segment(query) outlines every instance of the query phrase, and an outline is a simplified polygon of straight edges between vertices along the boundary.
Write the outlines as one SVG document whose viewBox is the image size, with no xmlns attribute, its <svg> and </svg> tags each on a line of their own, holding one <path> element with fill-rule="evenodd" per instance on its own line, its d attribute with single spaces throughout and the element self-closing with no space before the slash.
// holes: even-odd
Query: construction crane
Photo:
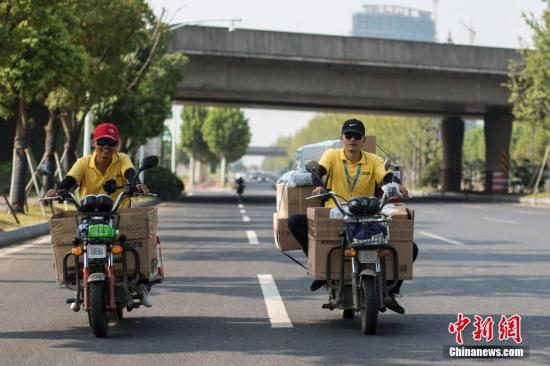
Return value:
<svg viewBox="0 0 550 366">
<path fill-rule="evenodd" d="M 469 34 L 469 41 L 471 45 L 473 45 L 475 40 L 476 32 L 474 28 L 473 29 L 473 24 L 471 20 L 469 25 L 461 21 L 459 21 L 459 24 L 466 28 L 468 30 Z"/>
</svg>

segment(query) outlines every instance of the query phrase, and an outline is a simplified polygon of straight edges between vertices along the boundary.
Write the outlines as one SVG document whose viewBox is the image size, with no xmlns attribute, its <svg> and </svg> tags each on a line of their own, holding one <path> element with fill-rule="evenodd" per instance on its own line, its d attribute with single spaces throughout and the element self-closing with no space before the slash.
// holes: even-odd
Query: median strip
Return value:
<svg viewBox="0 0 550 366">
<path fill-rule="evenodd" d="M 257 276 L 261 287 L 268 314 L 272 328 L 292 328 L 293 326 L 289 318 L 285 307 L 275 283 L 271 274 L 258 274 Z"/>
</svg>

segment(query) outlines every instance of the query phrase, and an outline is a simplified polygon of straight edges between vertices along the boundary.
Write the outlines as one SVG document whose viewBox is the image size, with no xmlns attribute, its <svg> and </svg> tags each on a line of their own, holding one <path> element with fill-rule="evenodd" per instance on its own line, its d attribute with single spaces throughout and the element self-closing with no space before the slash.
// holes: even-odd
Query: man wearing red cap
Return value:
<svg viewBox="0 0 550 366">
<path fill-rule="evenodd" d="M 89 194 L 98 194 L 105 193 L 103 190 L 103 185 L 106 181 L 114 179 L 119 187 L 134 179 L 136 171 L 128 155 L 117 151 L 119 146 L 119 132 L 117 126 L 111 123 L 106 122 L 98 125 L 94 132 L 92 142 L 93 149 L 92 153 L 77 160 L 65 177 L 59 185 L 58 189 L 68 190 L 73 188 L 78 185 L 80 197 L 84 197 Z M 146 285 L 141 285 L 142 304 L 147 307 L 152 306 L 152 301 Z M 148 187 L 140 182 L 138 177 L 138 183 L 136 187 L 139 192 L 145 193 L 149 192 Z M 57 189 L 51 189 L 46 192 L 46 197 L 51 197 L 57 195 Z M 130 199 L 126 197 L 121 204 L 121 208 L 130 206 Z M 110 195 L 114 201 L 122 191 L 118 190 Z"/>
<path fill-rule="evenodd" d="M 78 185 L 80 190 L 80 197 L 84 197 L 89 194 L 98 194 L 103 193 L 103 184 L 108 180 L 115 180 L 118 186 L 121 186 L 128 181 L 133 181 L 136 171 L 128 155 L 117 151 L 119 144 L 119 132 L 117 126 L 111 123 L 106 122 L 98 125 L 94 131 L 92 143 L 93 149 L 92 153 L 77 160 L 58 187 L 60 189 L 71 189 Z M 138 191 L 144 193 L 149 193 L 148 186 L 139 182 L 136 186 Z M 130 206 L 130 199 L 126 198 L 122 203 L 120 207 L 122 208 Z M 55 196 L 57 193 L 57 189 L 50 189 L 45 196 Z M 116 200 L 121 191 L 121 189 L 110 195 L 112 199 Z"/>
</svg>

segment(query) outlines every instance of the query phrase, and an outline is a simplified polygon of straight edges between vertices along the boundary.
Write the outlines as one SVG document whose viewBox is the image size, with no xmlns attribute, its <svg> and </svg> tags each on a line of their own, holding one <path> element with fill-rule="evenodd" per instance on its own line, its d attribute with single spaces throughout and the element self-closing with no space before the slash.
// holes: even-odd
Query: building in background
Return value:
<svg viewBox="0 0 550 366">
<path fill-rule="evenodd" d="M 432 42 L 436 42 L 436 36 L 435 23 L 430 12 L 400 6 L 382 5 L 365 5 L 362 12 L 353 13 L 352 36 L 402 40 Z"/>
</svg>

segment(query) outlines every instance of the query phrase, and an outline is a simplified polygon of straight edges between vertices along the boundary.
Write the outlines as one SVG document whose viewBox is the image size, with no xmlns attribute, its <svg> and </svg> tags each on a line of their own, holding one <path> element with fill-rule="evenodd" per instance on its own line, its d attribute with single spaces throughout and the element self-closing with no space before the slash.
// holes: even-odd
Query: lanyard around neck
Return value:
<svg viewBox="0 0 550 366">
<path fill-rule="evenodd" d="M 347 182 L 350 189 L 350 194 L 353 194 L 353 191 L 356 184 L 360 175 L 361 171 L 361 163 L 357 168 L 357 170 L 352 184 L 350 184 L 350 178 L 347 166 L 347 162 L 343 160 L 343 164 Z"/>
</svg>

